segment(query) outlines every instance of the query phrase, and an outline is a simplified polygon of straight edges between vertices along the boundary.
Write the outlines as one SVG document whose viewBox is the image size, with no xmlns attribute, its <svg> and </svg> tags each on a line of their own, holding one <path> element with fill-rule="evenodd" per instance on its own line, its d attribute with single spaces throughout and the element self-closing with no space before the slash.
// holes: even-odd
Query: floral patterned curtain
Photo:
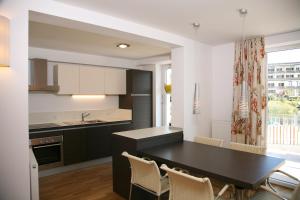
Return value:
<svg viewBox="0 0 300 200">
<path fill-rule="evenodd" d="M 234 142 L 256 145 L 265 145 L 265 133 L 266 111 L 266 77 L 265 54 L 265 44 L 263 36 L 258 38 L 250 39 L 239 42 L 236 42 L 235 47 L 234 77 L 233 85 L 234 89 L 233 98 L 232 126 L 231 131 L 231 140 Z M 243 80 L 246 90 L 246 100 L 249 110 L 247 118 L 242 116 L 241 117 L 240 108 Z"/>
</svg>

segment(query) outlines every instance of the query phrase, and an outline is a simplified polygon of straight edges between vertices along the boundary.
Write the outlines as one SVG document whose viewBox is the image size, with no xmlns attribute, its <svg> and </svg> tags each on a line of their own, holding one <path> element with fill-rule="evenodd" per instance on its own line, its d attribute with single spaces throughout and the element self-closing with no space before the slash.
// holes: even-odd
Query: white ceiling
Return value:
<svg viewBox="0 0 300 200">
<path fill-rule="evenodd" d="M 270 35 L 298 30 L 300 29 L 300 0 L 120 0 L 56 0 L 58 1 L 92 10 L 154 27 L 198 40 L 205 43 L 214 45 L 233 41 L 241 38 L 241 30 L 242 22 L 237 11 L 240 8 L 248 8 L 248 14 L 246 20 L 246 33 L 247 37 L 251 37 L 259 35 Z M 197 34 L 191 27 L 191 23 L 196 21 L 200 22 L 201 26 Z"/>
<path fill-rule="evenodd" d="M 116 36 L 122 33 L 111 32 L 111 30 L 107 36 L 107 32 L 99 33 L 99 31 L 90 32 L 72 28 L 59 26 L 40 22 L 30 21 L 29 26 L 29 46 L 36 47 L 60 50 L 76 52 L 89 54 L 110 56 L 115 57 L 133 59 L 139 59 L 161 55 L 170 54 L 170 47 L 165 44 L 158 44 L 157 42 L 145 41 L 139 38 L 133 38 L 132 36 L 120 37 Z M 127 43 L 131 45 L 128 49 L 120 49 L 115 46 L 120 43 Z M 46 16 L 49 23 L 51 18 Z M 60 19 L 56 19 L 57 22 Z M 54 23 L 54 20 L 50 21 Z M 32 15 L 30 15 L 33 19 Z"/>
</svg>

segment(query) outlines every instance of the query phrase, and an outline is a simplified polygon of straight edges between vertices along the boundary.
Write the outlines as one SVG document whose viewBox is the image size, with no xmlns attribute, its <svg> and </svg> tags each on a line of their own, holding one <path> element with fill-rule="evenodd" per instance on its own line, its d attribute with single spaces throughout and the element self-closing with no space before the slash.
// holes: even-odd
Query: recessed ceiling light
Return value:
<svg viewBox="0 0 300 200">
<path fill-rule="evenodd" d="M 238 10 L 240 14 L 241 16 L 242 14 L 242 16 L 247 14 L 248 12 L 249 11 L 245 8 L 242 8 L 238 9 Z"/>
<path fill-rule="evenodd" d="M 122 43 L 115 45 L 119 48 L 124 49 L 130 47 L 130 45 L 125 43 Z"/>
<path fill-rule="evenodd" d="M 195 29 L 198 29 L 200 27 L 200 23 L 198 22 L 193 22 L 192 25 Z"/>
</svg>

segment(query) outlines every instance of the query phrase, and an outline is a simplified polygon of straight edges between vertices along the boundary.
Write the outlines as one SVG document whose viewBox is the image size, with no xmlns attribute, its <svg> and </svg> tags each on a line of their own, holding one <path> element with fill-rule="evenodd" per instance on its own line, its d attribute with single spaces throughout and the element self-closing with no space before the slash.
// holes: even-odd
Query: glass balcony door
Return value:
<svg viewBox="0 0 300 200">
<path fill-rule="evenodd" d="M 268 154 L 286 159 L 287 161 L 283 168 L 284 170 L 289 172 L 296 176 L 300 177 L 300 49 L 292 49 L 294 50 L 278 51 L 268 53 L 268 73 L 267 77 L 268 97 L 267 136 L 267 142 Z M 274 177 L 280 179 L 284 177 Z M 288 182 L 290 180 L 283 180 Z"/>
</svg>

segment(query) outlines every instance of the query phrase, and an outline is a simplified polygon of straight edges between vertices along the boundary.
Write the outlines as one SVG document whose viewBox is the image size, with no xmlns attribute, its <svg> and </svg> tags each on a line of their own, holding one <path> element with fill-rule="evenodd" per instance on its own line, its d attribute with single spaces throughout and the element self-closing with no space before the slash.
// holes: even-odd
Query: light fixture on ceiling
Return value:
<svg viewBox="0 0 300 200">
<path fill-rule="evenodd" d="M 193 114 L 200 114 L 200 100 L 199 87 L 199 83 L 195 83 L 194 94 L 193 110 Z"/>
<path fill-rule="evenodd" d="M 248 12 L 249 11 L 245 8 L 242 8 L 238 9 L 238 10 L 241 16 L 245 16 Z"/>
<path fill-rule="evenodd" d="M 192 25 L 194 29 L 198 29 L 200 27 L 200 23 L 198 22 L 193 22 Z"/>
<path fill-rule="evenodd" d="M 124 49 L 130 47 L 130 45 L 126 43 L 120 43 L 115 46 L 122 49 Z"/>
<path fill-rule="evenodd" d="M 200 86 L 199 83 L 195 83 L 194 91 L 193 108 L 193 114 L 200 114 L 200 101 L 199 90 Z M 193 22 L 192 25 L 195 32 L 195 40 L 197 40 L 198 32 L 199 27 L 200 29 L 200 23 L 198 22 Z"/>
<path fill-rule="evenodd" d="M 246 74 L 248 74 L 247 70 L 246 63 L 243 62 L 242 65 L 244 69 L 243 79 L 242 86 L 242 93 L 240 97 L 239 107 L 240 117 L 243 119 L 247 119 L 249 116 L 249 108 L 248 93 L 248 89 L 246 81 Z M 245 25 L 246 15 L 248 14 L 248 10 L 245 8 L 239 8 L 238 11 L 242 20 L 242 32 L 241 45 L 241 49 L 244 49 L 245 37 Z M 242 57 L 244 57 L 244 50 L 242 50 Z M 244 62 L 244 59 L 243 60 Z"/>
<path fill-rule="evenodd" d="M 200 23 L 198 22 L 194 22 L 191 24 L 193 29 L 194 29 L 194 36 L 195 34 L 194 39 L 195 40 L 199 39 L 198 38 L 198 30 L 200 27 Z"/>
<path fill-rule="evenodd" d="M 9 19 L 3 16 L 0 16 L 0 67 L 9 67 Z"/>
</svg>

